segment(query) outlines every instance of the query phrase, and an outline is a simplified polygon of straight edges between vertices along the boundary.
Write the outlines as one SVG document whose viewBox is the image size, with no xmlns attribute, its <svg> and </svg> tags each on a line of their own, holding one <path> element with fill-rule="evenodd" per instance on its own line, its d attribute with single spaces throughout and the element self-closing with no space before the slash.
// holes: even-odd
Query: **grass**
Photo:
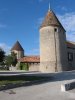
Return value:
<svg viewBox="0 0 75 100">
<path fill-rule="evenodd" d="M 3 80 L 1 81 L 0 82 L 0 86 L 6 85 L 9 84 L 15 84 L 25 82 L 21 80 L 16 81 L 12 80 L 14 81 L 7 80 Z"/>
<path fill-rule="evenodd" d="M 39 77 L 41 76 L 37 77 L 39 76 L 26 76 L 20 75 L 22 76 L 18 75 L 19 76 L 14 75 L 16 76 L 0 76 L 0 87 L 3 85 L 10 84 L 14 84 L 26 82 L 29 82 L 33 81 L 38 80 L 47 79 L 44 77 Z"/>
</svg>

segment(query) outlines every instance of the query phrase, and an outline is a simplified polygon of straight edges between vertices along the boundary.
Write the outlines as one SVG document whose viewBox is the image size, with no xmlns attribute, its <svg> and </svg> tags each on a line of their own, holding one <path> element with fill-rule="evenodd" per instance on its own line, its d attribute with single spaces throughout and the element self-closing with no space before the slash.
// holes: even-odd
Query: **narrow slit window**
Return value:
<svg viewBox="0 0 75 100">
<path fill-rule="evenodd" d="M 59 30 L 56 28 L 54 28 L 54 32 L 57 32 Z"/>
</svg>

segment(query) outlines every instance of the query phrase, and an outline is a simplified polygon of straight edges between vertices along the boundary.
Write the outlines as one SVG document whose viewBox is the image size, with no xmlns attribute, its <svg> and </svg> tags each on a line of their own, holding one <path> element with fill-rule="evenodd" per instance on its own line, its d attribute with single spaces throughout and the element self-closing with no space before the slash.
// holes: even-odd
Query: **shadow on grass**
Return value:
<svg viewBox="0 0 75 100">
<path fill-rule="evenodd" d="M 54 78 L 50 77 L 46 77 L 34 76 L 29 76 L 17 75 L 19 76 L 16 75 L 14 76 L 2 76 L 0 77 L 0 81 L 6 81 L 9 83 L 6 83 L 0 86 L 0 91 L 14 88 L 20 87 L 29 86 L 41 84 L 48 82 Z M 21 81 L 19 82 L 17 84 L 17 81 Z M 15 84 L 14 82 L 15 80 Z"/>
</svg>

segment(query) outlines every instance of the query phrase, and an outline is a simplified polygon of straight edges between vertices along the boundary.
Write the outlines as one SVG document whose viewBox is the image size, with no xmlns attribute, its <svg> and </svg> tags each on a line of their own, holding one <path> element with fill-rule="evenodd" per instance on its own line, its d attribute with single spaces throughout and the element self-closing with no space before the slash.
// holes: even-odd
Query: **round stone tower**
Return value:
<svg viewBox="0 0 75 100">
<path fill-rule="evenodd" d="M 66 41 L 66 37 L 65 30 L 54 13 L 52 10 L 49 10 L 40 28 L 40 71 L 43 72 L 50 72 L 63 71 L 67 70 L 68 63 L 67 56 L 67 52 Z"/>
<path fill-rule="evenodd" d="M 18 40 L 13 47 L 12 46 L 11 52 L 15 52 L 13 53 L 17 54 L 17 59 L 19 59 L 23 57 L 24 57 L 24 50 Z"/>
</svg>

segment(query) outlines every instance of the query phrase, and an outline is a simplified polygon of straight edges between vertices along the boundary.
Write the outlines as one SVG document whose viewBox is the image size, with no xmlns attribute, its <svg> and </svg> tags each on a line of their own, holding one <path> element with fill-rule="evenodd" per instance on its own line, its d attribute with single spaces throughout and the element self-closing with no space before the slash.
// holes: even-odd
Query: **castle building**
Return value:
<svg viewBox="0 0 75 100">
<path fill-rule="evenodd" d="M 11 50 L 15 52 L 16 54 L 17 52 L 17 58 L 18 58 L 20 62 L 29 64 L 29 70 L 32 71 L 38 71 L 51 73 L 52 72 L 57 72 L 70 70 L 74 70 L 75 68 L 75 43 L 67 41 L 66 38 L 66 32 L 64 28 L 58 19 L 53 11 L 49 9 L 45 18 L 43 21 L 39 31 L 40 31 L 40 56 L 24 56 L 24 51 L 19 42 L 17 41 L 16 43 Z"/>
<path fill-rule="evenodd" d="M 47 72 L 45 71 L 49 72 L 62 71 L 67 70 L 68 64 L 67 56 L 67 52 L 66 39 L 65 30 L 54 13 L 52 10 L 49 10 L 40 28 L 40 70 L 43 72 Z"/>
<path fill-rule="evenodd" d="M 24 57 L 24 50 L 20 43 L 19 42 L 18 40 L 11 49 L 11 52 L 13 52 L 17 55 L 17 59 L 19 59 L 23 57 Z"/>
<path fill-rule="evenodd" d="M 24 57 L 24 50 L 20 43 L 18 42 L 20 41 L 16 41 L 16 42 L 12 48 L 11 47 L 11 52 L 13 52 L 17 55 L 17 59 L 19 63 L 23 63 L 28 65 L 26 66 L 29 66 L 29 70 L 32 71 L 38 71 L 39 70 L 40 62 L 40 57 L 38 56 L 27 56 L 25 55 Z M 17 63 L 17 65 L 18 65 L 18 64 Z"/>
</svg>

